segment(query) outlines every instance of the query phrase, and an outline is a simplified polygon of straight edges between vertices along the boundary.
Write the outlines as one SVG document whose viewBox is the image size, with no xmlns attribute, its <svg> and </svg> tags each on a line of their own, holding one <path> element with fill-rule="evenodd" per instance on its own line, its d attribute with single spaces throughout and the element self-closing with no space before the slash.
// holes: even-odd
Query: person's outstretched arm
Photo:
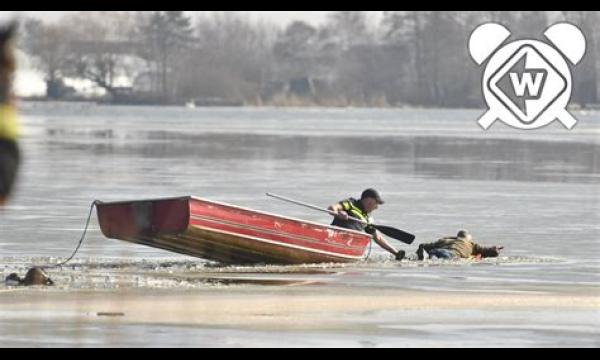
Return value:
<svg viewBox="0 0 600 360">
<path fill-rule="evenodd" d="M 473 255 L 478 256 L 476 255 L 481 255 L 482 258 L 493 257 L 498 257 L 500 252 L 504 247 L 502 246 L 497 246 L 485 247 L 478 244 L 474 244 L 473 249 Z"/>
<path fill-rule="evenodd" d="M 375 230 L 373 237 L 376 243 L 384 249 L 391 253 L 395 256 L 398 254 L 398 250 L 396 249 L 385 240 L 379 231 Z"/>
</svg>

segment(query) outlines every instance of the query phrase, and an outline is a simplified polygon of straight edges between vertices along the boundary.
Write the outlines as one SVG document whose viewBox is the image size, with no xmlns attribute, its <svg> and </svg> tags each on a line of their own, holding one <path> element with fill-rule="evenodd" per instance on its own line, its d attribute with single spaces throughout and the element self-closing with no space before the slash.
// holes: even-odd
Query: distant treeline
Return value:
<svg viewBox="0 0 600 360">
<path fill-rule="evenodd" d="M 479 24 L 490 21 L 501 23 L 511 30 L 514 39 L 533 38 L 544 40 L 543 33 L 548 26 L 559 21 L 568 21 L 580 27 L 587 37 L 587 57 L 574 69 L 573 102 L 583 104 L 598 103 L 597 50 L 600 29 L 598 12 L 573 11 L 557 12 L 520 11 L 516 12 L 488 11 L 468 12 L 404 11 L 385 12 L 381 18 L 374 22 L 366 12 L 348 11 L 331 12 L 324 23 L 316 27 L 298 20 L 283 29 L 267 21 L 254 21 L 242 13 L 226 12 L 205 14 L 176 11 L 150 12 L 73 12 L 54 24 L 27 18 L 23 23 L 19 45 L 35 62 L 35 66 L 44 72 L 48 98 L 62 99 L 79 96 L 63 81 L 68 78 L 87 79 L 106 91 L 104 100 L 112 102 L 137 103 L 217 105 L 238 104 L 261 105 L 390 106 L 463 107 L 482 106 L 481 85 L 481 69 L 470 59 L 467 48 L 470 33 Z M 122 79 L 130 79 L 124 87 Z"/>
</svg>

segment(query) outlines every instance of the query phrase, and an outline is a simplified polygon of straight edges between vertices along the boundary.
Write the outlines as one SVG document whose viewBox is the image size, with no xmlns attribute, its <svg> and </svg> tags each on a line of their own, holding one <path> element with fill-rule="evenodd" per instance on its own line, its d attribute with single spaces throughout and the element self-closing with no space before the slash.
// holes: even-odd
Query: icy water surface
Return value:
<svg viewBox="0 0 600 360">
<path fill-rule="evenodd" d="M 575 113 L 580 122 L 572 132 L 555 123 L 538 131 L 518 131 L 497 123 L 486 133 L 476 123 L 480 110 L 272 109 L 109 107 L 80 104 L 23 103 L 23 144 L 24 162 L 17 191 L 10 204 L 0 211 L 0 275 L 24 271 L 31 265 L 55 264 L 69 255 L 79 240 L 91 202 L 190 195 L 323 223 L 331 221 L 326 215 L 269 198 L 263 193 L 272 192 L 325 207 L 335 201 L 358 195 L 366 186 L 378 188 L 387 202 L 375 212 L 376 221 L 412 232 L 418 237 L 411 247 L 389 240 L 412 256 L 399 264 L 374 244 L 367 262 L 347 265 L 263 266 L 247 267 L 225 266 L 102 237 L 95 214 L 82 249 L 70 265 L 49 272 L 58 285 L 51 291 L 118 291 L 122 289 L 210 291 L 304 287 L 317 293 L 346 288 L 372 293 L 380 290 L 435 291 L 501 294 L 598 294 L 600 247 L 600 112 Z M 409 326 L 413 333 L 433 334 L 418 341 L 405 326 L 388 320 L 408 315 L 390 313 L 379 331 L 368 330 L 354 335 L 339 332 L 294 334 L 288 342 L 278 342 L 276 333 L 262 332 L 248 342 L 244 332 L 229 330 L 230 341 L 196 342 L 202 331 L 220 336 L 205 329 L 176 343 L 172 341 L 182 328 L 156 326 L 155 346 L 191 346 L 397 346 L 474 345 L 445 343 L 444 331 L 459 334 L 473 331 L 475 324 L 459 324 L 446 319 L 450 314 L 412 314 L 423 321 Z M 481 337 L 519 346 L 555 344 L 598 346 L 599 309 L 571 314 L 568 321 L 551 311 L 493 313 Z M 475 262 L 411 261 L 417 243 L 433 241 L 465 228 L 471 231 L 477 242 L 488 245 L 500 244 L 506 248 L 501 258 Z M 41 339 L 40 346 L 107 344 L 90 330 L 90 337 L 73 339 L 67 333 Z M 8 314 L 0 313 L 0 347 L 14 341 Z M 129 325 L 110 329 L 116 335 L 140 331 L 139 327 Z M 508 319 L 527 316 L 534 324 L 526 329 Z M 145 346 L 133 340 L 111 343 L 118 346 Z M 485 314 L 471 313 L 474 318 L 485 318 Z M 0 286 L 1 291 L 17 290 Z"/>
</svg>

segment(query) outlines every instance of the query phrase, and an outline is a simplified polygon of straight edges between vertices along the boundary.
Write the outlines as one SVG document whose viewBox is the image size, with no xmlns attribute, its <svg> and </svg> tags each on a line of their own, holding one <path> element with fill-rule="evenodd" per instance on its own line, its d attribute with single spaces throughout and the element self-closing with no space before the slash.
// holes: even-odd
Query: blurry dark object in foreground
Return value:
<svg viewBox="0 0 600 360">
<path fill-rule="evenodd" d="M 3 204 L 10 193 L 12 189 L 19 163 L 19 152 L 18 147 L 15 141 L 0 139 L 0 205 Z"/>
<path fill-rule="evenodd" d="M 13 41 L 17 26 L 16 22 L 12 22 L 6 25 L 0 24 L 0 206 L 4 203 L 12 190 L 18 167 L 20 158 L 17 142 L 17 120 L 12 89 L 12 83 L 16 65 L 15 61 Z"/>
<path fill-rule="evenodd" d="M 47 273 L 41 268 L 36 267 L 29 269 L 24 279 L 21 279 L 17 273 L 11 273 L 5 280 L 6 285 L 11 286 L 50 286 L 54 285 L 54 281 L 52 281 Z"/>
</svg>

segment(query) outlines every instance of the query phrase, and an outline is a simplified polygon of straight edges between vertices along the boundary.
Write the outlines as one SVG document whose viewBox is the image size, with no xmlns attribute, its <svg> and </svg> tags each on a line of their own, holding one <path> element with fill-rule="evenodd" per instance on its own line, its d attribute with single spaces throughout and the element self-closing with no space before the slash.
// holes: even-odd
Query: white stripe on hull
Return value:
<svg viewBox="0 0 600 360">
<path fill-rule="evenodd" d="M 314 238 L 293 234 L 288 233 L 281 231 L 276 231 L 262 228 L 250 225 L 246 225 L 229 221 L 211 217 L 207 216 L 191 215 L 191 218 L 195 220 L 206 221 L 224 225 L 231 226 L 243 229 L 247 229 L 268 234 L 299 240 L 307 242 L 311 242 L 317 244 L 321 244 L 322 242 Z M 339 243 L 327 243 L 328 246 L 340 248 L 346 250 L 357 250 L 364 249 L 364 247 L 356 246 L 352 246 L 346 245 Z"/>
<path fill-rule="evenodd" d="M 285 247 L 308 252 L 315 253 L 328 256 L 356 260 L 361 260 L 363 257 L 363 255 L 357 256 L 348 255 L 336 253 L 310 248 L 300 246 L 261 238 L 224 231 L 195 225 L 189 226 L 200 230 L 213 232 L 231 236 L 239 238 L 246 240 L 252 240 L 273 245 Z"/>
</svg>

